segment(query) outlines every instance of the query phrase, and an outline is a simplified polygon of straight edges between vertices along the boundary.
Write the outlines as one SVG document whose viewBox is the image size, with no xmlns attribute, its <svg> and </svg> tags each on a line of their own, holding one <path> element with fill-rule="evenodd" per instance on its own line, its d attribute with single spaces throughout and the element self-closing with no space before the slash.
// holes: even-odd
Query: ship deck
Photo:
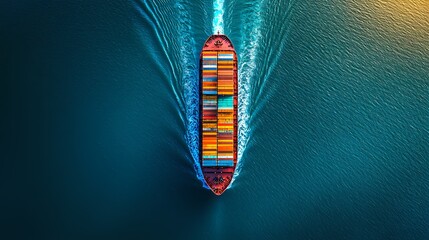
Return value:
<svg viewBox="0 0 429 240">
<path fill-rule="evenodd" d="M 202 50 L 200 60 L 200 141 L 200 159 L 205 181 L 207 184 L 216 195 L 222 194 L 227 188 L 231 182 L 237 163 L 237 108 L 238 104 L 237 77 L 237 56 L 231 41 L 224 35 L 212 35 L 207 39 Z"/>
</svg>

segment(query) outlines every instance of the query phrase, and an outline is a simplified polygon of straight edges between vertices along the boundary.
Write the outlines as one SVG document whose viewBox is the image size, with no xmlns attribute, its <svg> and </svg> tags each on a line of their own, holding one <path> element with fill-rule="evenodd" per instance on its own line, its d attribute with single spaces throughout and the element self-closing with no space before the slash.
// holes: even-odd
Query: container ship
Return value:
<svg viewBox="0 0 429 240">
<path fill-rule="evenodd" d="M 209 37 L 205 42 L 200 57 L 200 96 L 199 100 L 200 114 L 200 162 L 205 181 L 215 195 L 221 195 L 227 188 L 231 182 L 237 163 L 237 108 L 238 104 L 237 75 L 237 56 L 232 43 L 227 36 L 218 33 Z"/>
</svg>

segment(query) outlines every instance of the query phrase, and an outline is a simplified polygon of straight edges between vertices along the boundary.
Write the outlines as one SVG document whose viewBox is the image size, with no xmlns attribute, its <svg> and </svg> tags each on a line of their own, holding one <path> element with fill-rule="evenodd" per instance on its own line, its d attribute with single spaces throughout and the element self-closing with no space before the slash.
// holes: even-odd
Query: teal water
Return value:
<svg viewBox="0 0 429 240">
<path fill-rule="evenodd" d="M 0 198 L 0 239 L 423 239 L 429 239 L 429 6 L 426 0 L 382 1 L 363 2 L 359 1 L 237 0 L 193 1 L 175 0 L 135 1 L 11 1 L 0 8 L 1 117 Z M 206 38 L 218 30 L 228 35 L 234 43 L 239 59 L 239 167 L 232 186 L 218 198 L 204 187 L 197 159 L 198 150 L 198 63 L 199 53 Z"/>
</svg>

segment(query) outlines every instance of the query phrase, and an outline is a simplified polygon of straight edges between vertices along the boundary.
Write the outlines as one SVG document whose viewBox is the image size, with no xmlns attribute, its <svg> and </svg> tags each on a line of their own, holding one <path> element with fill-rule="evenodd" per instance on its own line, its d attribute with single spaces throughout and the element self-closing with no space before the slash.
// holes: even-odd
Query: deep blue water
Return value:
<svg viewBox="0 0 429 240">
<path fill-rule="evenodd" d="M 46 1 L 11 1 L 2 3 L 0 9 L 0 110 L 0 239 L 429 239 L 429 4 L 426 0 L 376 1 L 245 0 L 186 1 L 176 0 L 144 1 Z M 216 30 L 226 33 L 234 43 L 239 57 L 240 119 L 239 125 L 240 165 L 231 188 L 218 198 L 202 185 L 196 158 L 198 154 L 197 122 L 198 56 L 204 40 Z"/>
</svg>

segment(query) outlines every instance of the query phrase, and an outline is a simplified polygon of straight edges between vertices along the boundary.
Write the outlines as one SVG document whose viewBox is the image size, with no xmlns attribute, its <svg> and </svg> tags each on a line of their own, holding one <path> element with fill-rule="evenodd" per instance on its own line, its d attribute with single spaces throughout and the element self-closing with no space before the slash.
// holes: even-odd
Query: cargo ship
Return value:
<svg viewBox="0 0 429 240">
<path fill-rule="evenodd" d="M 199 96 L 200 124 L 200 163 L 205 181 L 214 194 L 221 195 L 227 188 L 230 184 L 237 164 L 237 109 L 238 105 L 237 56 L 232 43 L 229 38 L 225 35 L 218 33 L 209 37 L 205 42 L 200 57 L 200 92 Z"/>
</svg>

